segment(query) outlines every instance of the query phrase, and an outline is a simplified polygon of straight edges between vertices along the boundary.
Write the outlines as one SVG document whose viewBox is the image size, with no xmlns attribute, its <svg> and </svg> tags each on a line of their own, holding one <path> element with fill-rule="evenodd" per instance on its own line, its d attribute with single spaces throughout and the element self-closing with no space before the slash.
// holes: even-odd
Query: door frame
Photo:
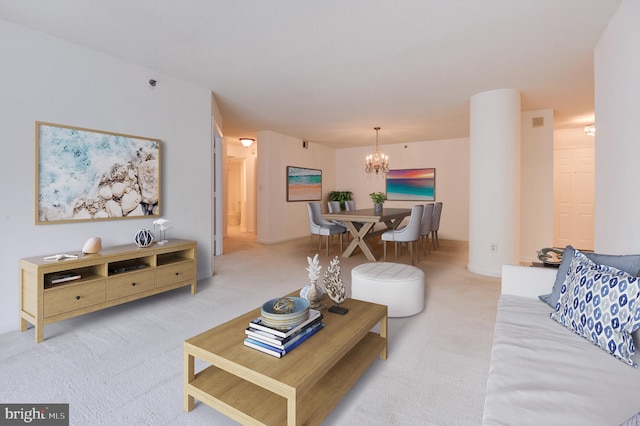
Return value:
<svg viewBox="0 0 640 426">
<path fill-rule="evenodd" d="M 212 236 L 213 258 L 223 254 L 223 175 L 222 177 L 223 165 L 222 163 L 223 159 L 223 134 L 214 120 L 212 132 L 212 151 L 213 155 L 212 164 L 213 171 L 212 176 L 212 188 L 213 192 L 212 203 L 213 203 L 212 210 L 213 235 Z"/>
</svg>

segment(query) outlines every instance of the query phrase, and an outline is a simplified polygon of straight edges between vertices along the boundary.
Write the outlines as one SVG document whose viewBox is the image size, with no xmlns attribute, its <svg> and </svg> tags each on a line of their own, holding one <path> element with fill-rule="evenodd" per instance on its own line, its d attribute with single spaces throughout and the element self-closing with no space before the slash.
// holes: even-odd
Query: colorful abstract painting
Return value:
<svg viewBox="0 0 640 426">
<path fill-rule="evenodd" d="M 435 168 L 421 168 L 419 169 L 406 169 L 390 170 L 386 176 L 386 191 L 388 200 L 435 201 Z"/>
<path fill-rule="evenodd" d="M 322 171 L 317 169 L 312 169 L 299 167 L 287 166 L 287 201 L 318 201 L 322 199 Z"/>
<path fill-rule="evenodd" d="M 61 222 L 134 218 L 160 215 L 160 144 L 159 140 L 40 122 L 36 122 L 36 224 Z"/>
</svg>

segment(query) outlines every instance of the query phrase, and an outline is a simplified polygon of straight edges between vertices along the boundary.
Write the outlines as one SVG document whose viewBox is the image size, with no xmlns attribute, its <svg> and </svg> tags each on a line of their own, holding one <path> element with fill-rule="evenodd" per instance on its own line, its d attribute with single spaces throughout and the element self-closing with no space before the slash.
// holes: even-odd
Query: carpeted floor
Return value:
<svg viewBox="0 0 640 426">
<path fill-rule="evenodd" d="M 199 282 L 198 294 L 194 295 L 186 288 L 46 326 L 44 343 L 34 344 L 33 328 L 23 333 L 17 331 L 0 335 L 0 403 L 69 403 L 71 425 L 231 425 L 236 423 L 199 401 L 191 413 L 184 412 L 182 406 L 183 355 L 182 346 L 184 340 L 258 306 L 267 299 L 285 294 L 307 284 L 306 256 L 312 254 L 307 238 L 274 245 L 259 245 L 251 235 L 237 234 L 225 241 L 225 256 L 215 257 L 215 277 Z M 440 246 L 418 264 L 426 273 L 426 309 L 414 317 L 389 319 L 389 356 L 387 361 L 376 360 L 323 423 L 329 425 L 479 425 L 481 421 L 500 280 L 476 275 L 466 271 L 468 243 L 442 240 Z M 357 250 L 355 256 L 341 260 L 342 276 L 350 296 L 351 269 L 366 260 Z M 337 244 L 328 258 L 320 254 L 323 274 L 332 256 L 337 254 Z M 403 257 L 391 261 L 411 263 L 405 248 Z M 375 251 L 381 255 L 382 247 L 376 244 Z"/>
</svg>

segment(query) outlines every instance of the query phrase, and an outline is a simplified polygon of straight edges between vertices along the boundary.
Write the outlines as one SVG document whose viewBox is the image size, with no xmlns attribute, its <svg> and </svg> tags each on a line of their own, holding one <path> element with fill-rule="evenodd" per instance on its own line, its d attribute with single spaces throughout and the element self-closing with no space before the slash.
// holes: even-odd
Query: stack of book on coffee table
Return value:
<svg viewBox="0 0 640 426">
<path fill-rule="evenodd" d="M 287 330 L 276 329 L 265 325 L 259 317 L 251 321 L 245 332 L 247 336 L 244 341 L 245 346 L 255 349 L 279 358 L 283 356 L 305 341 L 318 331 L 324 327 L 322 312 L 310 308 L 308 319 L 298 325 Z"/>
</svg>

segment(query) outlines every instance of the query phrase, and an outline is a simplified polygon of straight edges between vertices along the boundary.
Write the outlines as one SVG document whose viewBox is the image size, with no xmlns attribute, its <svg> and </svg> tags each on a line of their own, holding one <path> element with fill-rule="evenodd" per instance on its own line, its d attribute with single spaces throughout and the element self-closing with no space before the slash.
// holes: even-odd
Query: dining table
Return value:
<svg viewBox="0 0 640 426">
<path fill-rule="evenodd" d="M 376 257 L 367 241 L 368 240 L 389 230 L 396 229 L 401 223 L 404 218 L 411 215 L 411 208 L 384 208 L 379 211 L 370 208 L 368 209 L 362 209 L 329 213 L 323 213 L 322 216 L 325 220 L 342 222 L 349 231 L 353 238 L 342 254 L 342 257 L 350 257 L 353 253 L 358 246 L 369 261 L 377 261 Z M 373 230 L 376 223 L 384 223 L 385 227 L 377 230 Z"/>
</svg>

